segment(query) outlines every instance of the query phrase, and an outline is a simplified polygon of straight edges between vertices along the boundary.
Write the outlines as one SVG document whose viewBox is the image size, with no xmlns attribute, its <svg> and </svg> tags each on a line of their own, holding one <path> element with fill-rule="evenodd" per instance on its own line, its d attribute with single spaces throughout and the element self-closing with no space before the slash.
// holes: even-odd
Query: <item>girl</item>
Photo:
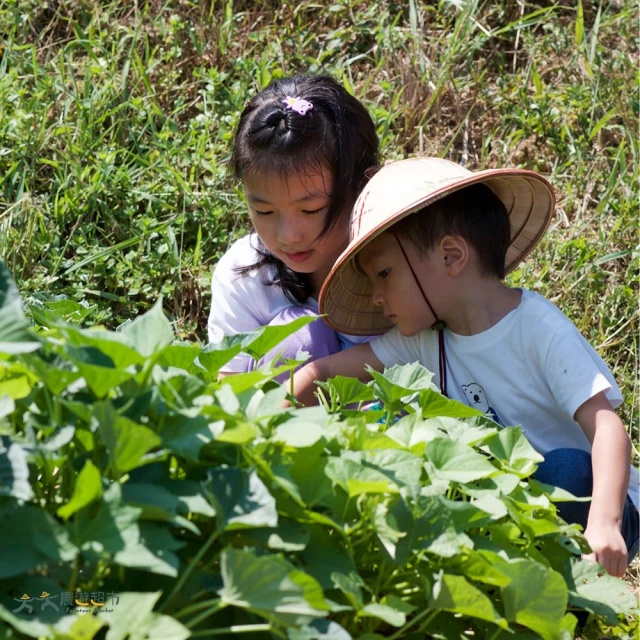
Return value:
<svg viewBox="0 0 640 640">
<path fill-rule="evenodd" d="M 266 325 L 283 324 L 301 316 L 318 314 L 317 298 L 323 283 L 335 261 L 348 243 L 348 227 L 350 211 L 368 176 L 378 165 L 378 141 L 373 121 L 364 107 L 341 86 L 328 76 L 299 77 L 276 80 L 248 102 L 241 116 L 234 140 L 229 169 L 242 181 L 254 231 L 233 244 L 215 267 L 212 283 L 212 306 L 208 323 L 209 341 L 218 342 L 226 335 L 251 331 Z M 268 361 L 281 351 L 284 358 L 294 358 L 299 349 L 309 352 L 312 361 L 369 339 L 337 333 L 320 319 L 299 330 L 263 359 Z M 239 354 L 222 369 L 222 375 L 250 371 L 257 365 L 248 354 Z"/>
</svg>

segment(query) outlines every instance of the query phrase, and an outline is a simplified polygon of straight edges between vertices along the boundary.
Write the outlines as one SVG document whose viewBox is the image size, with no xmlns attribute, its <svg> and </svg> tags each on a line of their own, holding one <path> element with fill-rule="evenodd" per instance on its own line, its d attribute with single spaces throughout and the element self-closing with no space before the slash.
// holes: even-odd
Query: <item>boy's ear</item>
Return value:
<svg viewBox="0 0 640 640">
<path fill-rule="evenodd" d="M 448 274 L 453 276 L 457 275 L 464 269 L 468 262 L 469 258 L 469 247 L 466 241 L 461 236 L 453 235 L 446 235 L 440 240 L 439 247 L 441 256 Z"/>
</svg>

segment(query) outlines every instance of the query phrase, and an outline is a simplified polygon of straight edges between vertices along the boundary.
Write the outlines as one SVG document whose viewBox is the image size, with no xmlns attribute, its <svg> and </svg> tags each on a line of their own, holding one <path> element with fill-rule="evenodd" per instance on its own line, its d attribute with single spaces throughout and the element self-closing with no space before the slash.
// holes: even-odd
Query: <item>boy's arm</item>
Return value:
<svg viewBox="0 0 640 640">
<path fill-rule="evenodd" d="M 593 551 L 590 557 L 598 561 L 611 575 L 623 577 L 627 564 L 627 548 L 621 533 L 622 514 L 627 493 L 629 480 L 631 447 L 629 437 L 620 419 L 611 406 L 604 393 L 600 392 L 581 405 L 576 412 L 574 417 L 585 433 L 592 445 L 593 492 L 585 535 Z"/>
<path fill-rule="evenodd" d="M 293 382 L 294 388 L 294 394 L 297 400 L 306 406 L 317 404 L 317 399 L 314 394 L 315 388 L 314 380 L 324 381 L 337 375 L 356 378 L 362 381 L 370 380 L 371 376 L 366 370 L 366 364 L 381 373 L 385 367 L 375 355 L 369 343 L 363 343 L 307 364 L 295 373 Z"/>
</svg>

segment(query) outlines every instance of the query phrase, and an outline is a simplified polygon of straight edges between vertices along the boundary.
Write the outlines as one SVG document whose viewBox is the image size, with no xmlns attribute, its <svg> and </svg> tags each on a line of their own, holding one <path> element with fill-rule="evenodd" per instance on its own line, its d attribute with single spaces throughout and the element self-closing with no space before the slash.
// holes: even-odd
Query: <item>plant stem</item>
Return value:
<svg viewBox="0 0 640 640">
<path fill-rule="evenodd" d="M 211 608 L 196 616 L 186 624 L 187 628 L 191 629 L 196 626 L 201 622 L 209 617 L 213 615 L 218 611 L 222 609 L 228 605 L 218 598 L 211 607 Z"/>
<path fill-rule="evenodd" d="M 426 620 L 425 625 L 428 625 L 431 621 L 438 613 L 438 611 L 431 611 L 430 609 L 426 609 L 421 613 L 419 614 L 406 624 L 399 630 L 396 633 L 389 637 L 389 640 L 397 640 L 404 637 L 407 630 L 414 625 L 423 618 L 430 614 L 428 619 Z"/>
<path fill-rule="evenodd" d="M 76 583 L 79 569 L 80 557 L 78 554 L 75 559 L 71 576 L 67 591 L 71 592 L 75 592 Z"/>
<path fill-rule="evenodd" d="M 233 633 L 239 634 L 240 633 L 246 633 L 264 631 L 271 631 L 271 624 L 253 624 L 251 625 L 236 625 L 224 628 L 212 629 L 207 629 L 195 632 L 191 634 L 191 638 L 202 637 L 206 637 L 223 635 Z"/>
<path fill-rule="evenodd" d="M 199 550 L 192 560 L 189 565 L 178 579 L 169 595 L 162 605 L 158 608 L 160 612 L 165 611 L 168 605 L 183 586 L 195 568 L 197 564 L 222 532 L 221 529 L 215 529 L 203 546 Z"/>
<path fill-rule="evenodd" d="M 198 611 L 211 605 L 218 603 L 221 600 L 218 598 L 197 602 L 171 614 L 176 618 L 180 618 L 186 616 L 190 614 Z"/>
</svg>

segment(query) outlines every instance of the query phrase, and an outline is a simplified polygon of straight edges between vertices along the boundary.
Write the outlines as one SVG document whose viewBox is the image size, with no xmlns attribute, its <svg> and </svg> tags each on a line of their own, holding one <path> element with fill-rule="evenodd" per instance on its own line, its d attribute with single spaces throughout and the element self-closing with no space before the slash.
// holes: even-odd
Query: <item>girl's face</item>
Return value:
<svg viewBox="0 0 640 640">
<path fill-rule="evenodd" d="M 348 215 L 338 222 L 324 235 L 320 237 L 332 197 L 333 177 L 329 170 L 316 171 L 307 173 L 295 173 L 284 178 L 274 174 L 252 173 L 244 177 L 243 183 L 252 222 L 257 233 L 268 250 L 295 272 L 309 274 L 316 294 L 337 258 L 346 247 L 348 240 Z"/>
</svg>

